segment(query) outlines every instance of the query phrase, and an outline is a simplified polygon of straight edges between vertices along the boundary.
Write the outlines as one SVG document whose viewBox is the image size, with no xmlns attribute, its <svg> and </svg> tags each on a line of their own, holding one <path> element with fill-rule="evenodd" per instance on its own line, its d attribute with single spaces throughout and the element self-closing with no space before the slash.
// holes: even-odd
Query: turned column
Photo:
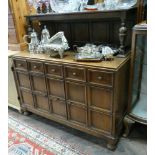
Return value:
<svg viewBox="0 0 155 155">
<path fill-rule="evenodd" d="M 125 20 L 123 17 L 121 20 L 121 26 L 119 30 L 119 38 L 120 44 L 119 51 L 119 55 L 124 56 L 125 56 L 126 53 L 125 48 L 125 44 L 127 33 L 127 29 L 125 25 Z"/>
</svg>

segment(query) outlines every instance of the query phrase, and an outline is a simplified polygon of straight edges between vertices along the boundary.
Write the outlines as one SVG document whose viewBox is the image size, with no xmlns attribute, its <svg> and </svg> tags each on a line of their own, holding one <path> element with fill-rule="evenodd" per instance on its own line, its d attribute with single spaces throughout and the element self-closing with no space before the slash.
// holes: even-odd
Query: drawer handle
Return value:
<svg viewBox="0 0 155 155">
<path fill-rule="evenodd" d="M 52 73 L 53 72 L 57 71 L 55 69 L 51 69 Z"/>
<path fill-rule="evenodd" d="M 70 101 L 67 102 L 69 106 L 71 103 Z"/>
<path fill-rule="evenodd" d="M 98 80 L 102 80 L 103 78 L 100 76 L 97 77 Z"/>
<path fill-rule="evenodd" d="M 53 98 L 53 101 L 59 101 L 59 98 Z"/>
<path fill-rule="evenodd" d="M 19 67 L 23 66 L 21 65 L 23 64 L 18 64 Z"/>
<path fill-rule="evenodd" d="M 86 107 L 84 106 L 81 107 L 84 109 L 86 109 Z"/>
<path fill-rule="evenodd" d="M 74 72 L 71 74 L 74 76 L 78 75 Z"/>
<path fill-rule="evenodd" d="M 38 66 L 33 66 L 34 69 L 38 68 L 36 67 Z"/>
</svg>

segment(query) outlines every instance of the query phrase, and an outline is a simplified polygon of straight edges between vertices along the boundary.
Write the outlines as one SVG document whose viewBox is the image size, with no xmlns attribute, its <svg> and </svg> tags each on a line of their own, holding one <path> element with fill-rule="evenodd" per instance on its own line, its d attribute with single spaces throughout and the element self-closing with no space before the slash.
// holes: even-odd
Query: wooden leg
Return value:
<svg viewBox="0 0 155 155">
<path fill-rule="evenodd" d="M 123 136 L 124 137 L 128 137 L 129 134 L 132 126 L 135 122 L 127 117 L 126 115 L 124 119 L 124 121 L 123 119 L 125 130 Z"/>
<path fill-rule="evenodd" d="M 118 141 L 119 140 L 109 140 L 107 143 L 107 147 L 108 149 L 113 151 L 114 149 L 115 151 Z"/>
</svg>

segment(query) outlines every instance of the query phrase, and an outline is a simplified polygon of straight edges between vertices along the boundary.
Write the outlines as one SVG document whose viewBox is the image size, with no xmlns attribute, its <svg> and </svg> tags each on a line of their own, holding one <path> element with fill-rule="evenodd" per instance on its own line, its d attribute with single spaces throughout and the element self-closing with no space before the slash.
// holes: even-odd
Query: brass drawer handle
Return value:
<svg viewBox="0 0 155 155">
<path fill-rule="evenodd" d="M 53 98 L 53 101 L 59 101 L 59 98 Z"/>
<path fill-rule="evenodd" d="M 71 103 L 70 101 L 67 102 L 69 106 Z"/>
<path fill-rule="evenodd" d="M 38 66 L 33 66 L 34 69 L 38 68 L 36 67 Z"/>
<path fill-rule="evenodd" d="M 100 76 L 97 77 L 98 80 L 102 80 L 103 78 Z"/>
<path fill-rule="evenodd" d="M 84 109 L 86 109 L 86 107 L 84 106 L 81 107 Z"/>
<path fill-rule="evenodd" d="M 72 75 L 75 76 L 77 75 L 76 72 L 73 72 Z"/>
<path fill-rule="evenodd" d="M 19 67 L 23 66 L 21 65 L 23 64 L 18 64 Z"/>
<path fill-rule="evenodd" d="M 57 71 L 55 69 L 51 69 L 52 73 L 53 72 Z"/>
</svg>

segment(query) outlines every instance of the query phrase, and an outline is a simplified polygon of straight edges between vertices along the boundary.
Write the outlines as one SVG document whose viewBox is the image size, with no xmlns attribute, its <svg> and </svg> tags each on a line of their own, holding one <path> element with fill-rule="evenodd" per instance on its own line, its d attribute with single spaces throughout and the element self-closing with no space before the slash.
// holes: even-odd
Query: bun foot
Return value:
<svg viewBox="0 0 155 155">
<path fill-rule="evenodd" d="M 109 150 L 113 150 L 112 151 L 116 149 L 116 145 L 108 144 L 107 143 L 107 147 Z"/>
<path fill-rule="evenodd" d="M 26 116 L 30 115 L 30 112 L 26 111 L 25 111 L 22 113 Z"/>
<path fill-rule="evenodd" d="M 114 140 L 112 141 L 108 141 L 107 146 L 108 149 L 112 151 L 114 151 L 116 148 L 118 140 Z"/>
</svg>

